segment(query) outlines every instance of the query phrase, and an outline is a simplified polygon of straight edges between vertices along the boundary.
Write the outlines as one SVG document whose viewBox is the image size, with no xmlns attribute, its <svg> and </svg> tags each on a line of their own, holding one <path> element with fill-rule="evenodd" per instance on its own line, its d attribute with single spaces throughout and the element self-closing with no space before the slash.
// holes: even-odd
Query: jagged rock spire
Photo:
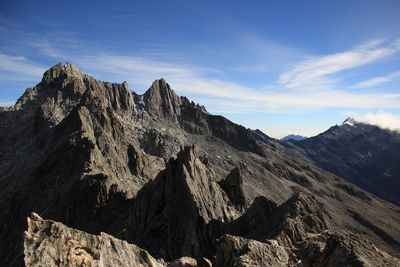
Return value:
<svg viewBox="0 0 400 267">
<path fill-rule="evenodd" d="M 150 115 L 156 116 L 160 118 L 168 119 L 172 121 L 177 121 L 177 119 L 180 114 L 180 108 L 181 100 L 175 93 L 171 88 L 169 84 L 162 78 L 161 79 L 154 81 L 150 88 L 145 92 L 143 99 L 146 108 Z"/>
<path fill-rule="evenodd" d="M 172 259 L 185 255 L 196 257 L 204 255 L 212 255 L 212 240 L 207 225 L 212 221 L 229 221 L 237 216 L 237 212 L 233 206 L 229 206 L 229 201 L 216 182 L 212 181 L 213 173 L 198 156 L 196 149 L 192 146 L 187 146 L 178 153 L 177 158 L 169 161 L 165 170 L 152 182 L 143 187 L 139 192 L 130 213 L 130 241 L 150 251 L 154 256 Z"/>
</svg>

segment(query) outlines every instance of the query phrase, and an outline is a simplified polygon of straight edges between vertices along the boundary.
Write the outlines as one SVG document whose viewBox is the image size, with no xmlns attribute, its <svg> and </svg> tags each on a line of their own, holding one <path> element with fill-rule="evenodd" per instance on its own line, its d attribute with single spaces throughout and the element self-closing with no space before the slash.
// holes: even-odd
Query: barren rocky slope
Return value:
<svg viewBox="0 0 400 267">
<path fill-rule="evenodd" d="M 320 167 L 338 175 L 370 192 L 396 204 L 400 204 L 400 133 L 376 126 L 358 122 L 349 117 L 342 125 L 337 125 L 314 137 L 303 140 L 293 142 L 291 143 L 300 148 L 303 155 L 312 159 Z M 294 151 L 293 146 L 289 146 L 291 151 Z"/>
<path fill-rule="evenodd" d="M 209 114 L 205 108 L 177 95 L 163 79 L 156 80 L 144 95 L 138 95 L 129 89 L 128 85 L 101 82 L 85 74 L 71 64 L 58 64 L 47 71 L 38 85 L 27 90 L 14 107 L 3 109 L 0 113 L 0 237 L 0 266 L 20 266 L 24 263 L 34 265 L 46 265 L 41 256 L 32 252 L 31 241 L 50 253 L 55 261 L 62 255 L 61 249 L 73 249 L 72 244 L 94 242 L 100 245 L 112 236 L 130 242 L 114 241 L 127 250 L 124 260 L 136 259 L 135 253 L 142 251 L 163 264 L 171 263 L 183 256 L 184 260 L 206 264 L 204 257 L 217 266 L 267 266 L 282 265 L 317 266 L 370 265 L 375 262 L 390 266 L 397 266 L 400 248 L 400 208 L 376 197 L 336 176 L 317 167 L 305 157 L 293 157 L 282 144 L 259 132 L 246 129 L 222 117 Z M 32 212 L 85 232 L 73 235 L 72 242 L 61 248 L 57 245 L 61 236 L 52 230 L 28 229 L 28 233 L 38 231 L 43 238 L 26 235 L 24 252 L 22 232 L 27 229 L 26 219 Z M 92 253 L 108 253 L 111 260 L 118 257 L 119 246 L 115 252 L 102 248 Z M 61 224 L 42 221 L 46 225 L 57 225 L 56 229 L 68 229 Z"/>
</svg>

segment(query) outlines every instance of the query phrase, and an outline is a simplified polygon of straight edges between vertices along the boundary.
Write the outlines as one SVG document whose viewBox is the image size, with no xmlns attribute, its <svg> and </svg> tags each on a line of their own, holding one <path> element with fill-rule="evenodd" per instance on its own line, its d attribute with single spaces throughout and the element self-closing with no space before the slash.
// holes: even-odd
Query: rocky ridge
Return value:
<svg viewBox="0 0 400 267">
<path fill-rule="evenodd" d="M 302 155 L 311 159 L 319 166 L 324 169 L 336 174 L 372 193 L 396 204 L 400 203 L 399 191 L 400 163 L 398 155 L 400 151 L 400 135 L 398 132 L 359 122 L 351 118 L 347 118 L 341 125 L 337 125 L 318 135 L 307 139 L 294 142 L 295 147 L 288 145 L 291 152 L 296 151 L 296 147 Z"/>
<path fill-rule="evenodd" d="M 122 240 L 118 244 L 134 254 L 147 253 L 169 264 L 212 262 L 216 266 L 236 262 L 246 266 L 262 262 L 292 264 L 303 262 L 305 266 L 325 266 L 329 259 L 343 258 L 345 264 L 351 264 L 355 259 L 367 265 L 374 257 L 394 267 L 398 256 L 400 235 L 399 208 L 379 199 L 336 176 L 319 168 L 306 157 L 293 157 L 281 143 L 258 131 L 251 131 L 222 117 L 209 114 L 203 107 L 175 94 L 164 79 L 155 81 L 144 95 L 139 95 L 129 89 L 127 83 L 117 84 L 98 81 L 69 64 L 59 64 L 47 71 L 39 84 L 27 90 L 14 107 L 0 111 L 0 238 L 0 264 L 7 266 L 20 266 L 23 261 L 23 241 L 20 235 L 27 227 L 25 218 L 32 212 L 86 232 L 78 235 L 77 239 L 102 241 L 102 233 L 133 243 L 132 247 Z M 35 240 L 37 245 L 50 239 L 57 243 L 58 235 L 44 231 L 44 239 Z M 26 262 L 45 263 L 32 252 Z M 112 258 L 118 257 L 118 252 L 111 250 L 103 253 L 117 253 Z M 54 244 L 45 248 L 56 251 Z M 125 255 L 127 261 L 133 255 Z"/>
</svg>

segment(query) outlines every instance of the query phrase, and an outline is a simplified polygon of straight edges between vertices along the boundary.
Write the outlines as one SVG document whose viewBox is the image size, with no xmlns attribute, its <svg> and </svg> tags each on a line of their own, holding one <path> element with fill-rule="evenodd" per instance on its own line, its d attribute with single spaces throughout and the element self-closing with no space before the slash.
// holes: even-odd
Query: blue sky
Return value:
<svg viewBox="0 0 400 267">
<path fill-rule="evenodd" d="M 339 124 L 349 115 L 361 120 L 396 129 L 400 126 L 400 0 L 324 1 L 198 1 L 192 0 L 150 1 L 34 1 L 6 0 L 0 2 L 0 104 L 12 105 L 26 88 L 39 82 L 44 70 L 59 62 L 69 62 L 75 64 L 85 72 L 102 80 L 117 82 L 128 81 L 130 88 L 142 94 L 156 78 L 164 77 L 176 92 L 204 105 L 212 113 L 221 114 L 238 123 L 251 128 L 259 128 L 271 136 L 280 137 L 290 133 L 312 136 L 335 124 Z"/>
</svg>

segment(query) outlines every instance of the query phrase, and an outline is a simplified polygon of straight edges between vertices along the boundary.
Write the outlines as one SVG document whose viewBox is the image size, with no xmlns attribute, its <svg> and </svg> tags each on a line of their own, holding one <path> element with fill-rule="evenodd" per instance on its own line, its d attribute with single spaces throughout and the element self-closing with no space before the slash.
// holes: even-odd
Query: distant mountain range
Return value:
<svg viewBox="0 0 400 267">
<path fill-rule="evenodd" d="M 300 135 L 290 134 L 280 139 L 282 141 L 291 141 L 289 140 L 296 141 L 301 141 L 307 138 L 307 137 L 302 136 Z"/>
<path fill-rule="evenodd" d="M 318 166 L 339 176 L 340 176 L 374 194 L 394 203 L 400 204 L 400 133 L 375 126 L 359 122 L 351 118 L 347 118 L 341 125 L 337 125 L 318 135 L 295 143 L 294 144 L 302 150 L 301 154 L 312 159 Z"/>
<path fill-rule="evenodd" d="M 400 208 L 366 191 L 362 187 L 396 203 L 399 195 L 399 134 L 354 121 L 333 127 L 318 136 L 295 142 L 279 141 L 257 130 L 251 130 L 236 124 L 221 116 L 210 114 L 204 107 L 176 94 L 164 79 L 155 80 L 142 96 L 132 91 L 126 82 L 120 84 L 98 81 L 71 64 L 57 64 L 45 72 L 42 79 L 36 86 L 27 89 L 14 106 L 0 109 L 0 266 L 125 266 L 129 265 L 156 266 L 400 266 Z"/>
</svg>

